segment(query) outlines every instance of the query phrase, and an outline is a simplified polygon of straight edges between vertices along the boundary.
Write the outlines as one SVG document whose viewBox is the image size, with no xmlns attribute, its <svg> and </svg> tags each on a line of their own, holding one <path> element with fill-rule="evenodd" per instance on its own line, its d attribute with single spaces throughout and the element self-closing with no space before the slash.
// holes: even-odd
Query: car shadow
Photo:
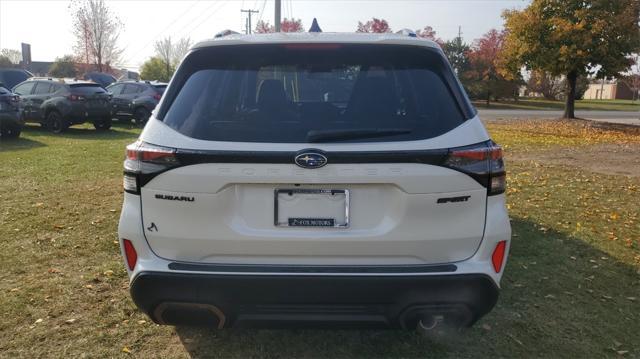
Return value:
<svg viewBox="0 0 640 359">
<path fill-rule="evenodd" d="M 28 133 L 33 139 L 42 136 L 86 140 L 107 139 L 122 139 L 135 137 L 136 135 L 126 131 L 127 130 L 140 129 L 135 124 L 119 123 L 114 122 L 110 130 L 99 131 L 91 127 L 81 127 L 71 126 L 63 132 L 59 134 L 52 133 L 39 125 L 26 125 L 23 129 L 23 133 Z"/>
<path fill-rule="evenodd" d="M 393 330 L 285 330 L 231 329 L 221 330 L 193 327 L 176 327 L 176 331 L 184 347 L 191 357 L 236 357 L 240 358 L 265 357 L 452 357 L 496 356 L 501 357 L 553 357 L 560 353 L 569 353 L 578 357 L 591 355 L 608 356 L 616 353 L 603 344 L 600 352 L 594 353 L 592 347 L 584 344 L 597 339 L 609 343 L 624 341 L 624 350 L 640 355 L 640 343 L 616 338 L 626 338 L 639 327 L 640 319 L 638 302 L 628 300 L 637 289 L 637 268 L 619 261 L 582 240 L 552 230 L 542 229 L 537 224 L 521 218 L 512 218 L 513 239 L 510 256 L 502 282 L 501 296 L 495 309 L 472 327 L 459 332 L 451 331 L 444 335 L 426 338 L 414 332 Z"/>
<path fill-rule="evenodd" d="M 26 150 L 46 146 L 46 144 L 35 140 L 22 137 L 20 137 L 13 139 L 0 139 L 0 152 L 9 151 L 15 151 Z"/>
</svg>

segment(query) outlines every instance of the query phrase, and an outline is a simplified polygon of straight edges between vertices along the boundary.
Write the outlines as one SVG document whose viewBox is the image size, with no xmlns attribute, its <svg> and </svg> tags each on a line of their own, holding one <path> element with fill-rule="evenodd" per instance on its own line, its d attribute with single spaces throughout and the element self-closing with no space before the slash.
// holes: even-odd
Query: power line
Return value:
<svg viewBox="0 0 640 359">
<path fill-rule="evenodd" d="M 148 42 L 143 46 L 137 49 L 139 50 L 131 56 L 129 56 L 127 62 L 132 59 L 136 57 L 139 53 L 147 47 L 153 42 L 157 40 L 161 34 L 162 34 L 166 31 L 188 12 L 192 10 L 195 6 L 197 4 L 201 1 L 200 0 L 196 0 L 187 10 L 182 13 L 176 18 L 168 25 L 165 27 L 159 32 Z"/>
<path fill-rule="evenodd" d="M 212 16 L 217 12 L 223 8 L 227 3 L 225 2 L 220 2 L 221 6 L 216 9 L 210 13 L 199 23 L 194 27 L 192 27 L 189 31 L 189 33 L 191 33 L 197 29 L 204 23 Z"/>
</svg>

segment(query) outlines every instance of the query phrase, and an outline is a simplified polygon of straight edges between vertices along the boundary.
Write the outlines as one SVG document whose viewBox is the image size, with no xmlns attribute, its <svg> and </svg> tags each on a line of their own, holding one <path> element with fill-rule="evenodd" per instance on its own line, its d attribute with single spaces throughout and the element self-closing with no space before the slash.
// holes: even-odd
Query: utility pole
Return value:
<svg viewBox="0 0 640 359">
<path fill-rule="evenodd" d="M 247 10 L 241 9 L 241 13 L 246 12 L 248 15 L 246 23 L 246 27 L 245 32 L 247 34 L 251 34 L 252 32 L 252 21 L 251 23 L 252 15 L 253 13 L 257 13 L 260 11 L 254 10 L 250 10 L 252 9 Z"/>
<path fill-rule="evenodd" d="M 281 0 L 275 0 L 275 19 L 274 17 L 275 32 L 281 32 Z"/>
</svg>

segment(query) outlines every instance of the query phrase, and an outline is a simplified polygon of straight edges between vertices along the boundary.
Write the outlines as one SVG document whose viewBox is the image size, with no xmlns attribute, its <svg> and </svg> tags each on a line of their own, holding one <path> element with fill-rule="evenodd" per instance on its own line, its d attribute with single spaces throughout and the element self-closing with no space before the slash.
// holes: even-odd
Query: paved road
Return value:
<svg viewBox="0 0 640 359">
<path fill-rule="evenodd" d="M 557 110 L 531 110 L 479 109 L 480 118 L 488 120 L 499 119 L 539 118 L 558 118 L 562 116 L 563 111 Z M 636 125 L 640 126 L 640 111 L 592 111 L 576 110 L 576 117 L 598 121 Z"/>
</svg>

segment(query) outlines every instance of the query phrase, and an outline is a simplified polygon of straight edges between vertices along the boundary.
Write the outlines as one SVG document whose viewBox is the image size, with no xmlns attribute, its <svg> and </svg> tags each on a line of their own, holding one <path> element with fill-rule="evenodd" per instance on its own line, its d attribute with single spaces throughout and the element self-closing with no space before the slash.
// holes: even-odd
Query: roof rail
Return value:
<svg viewBox="0 0 640 359">
<path fill-rule="evenodd" d="M 405 28 L 396 32 L 396 34 L 403 35 L 411 37 L 417 37 L 417 35 L 415 31 Z"/>
<path fill-rule="evenodd" d="M 234 35 L 239 34 L 238 32 L 229 29 L 221 31 L 214 36 L 214 38 L 219 38 L 224 37 L 230 35 Z"/>
</svg>

